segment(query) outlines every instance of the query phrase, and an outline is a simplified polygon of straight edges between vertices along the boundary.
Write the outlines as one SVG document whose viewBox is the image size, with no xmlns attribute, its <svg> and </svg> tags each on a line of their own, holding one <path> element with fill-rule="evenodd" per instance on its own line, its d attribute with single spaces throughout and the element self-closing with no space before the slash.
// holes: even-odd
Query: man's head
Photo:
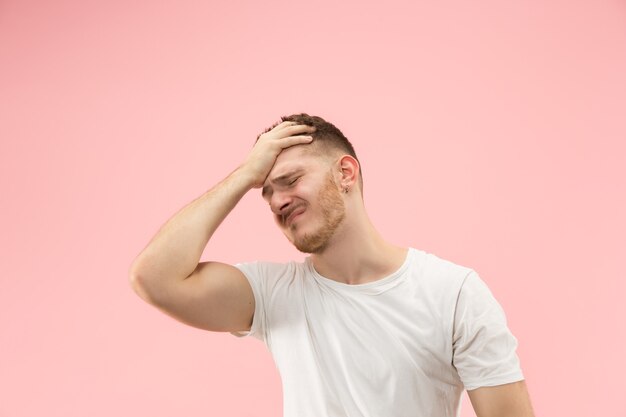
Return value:
<svg viewBox="0 0 626 417">
<path fill-rule="evenodd" d="M 346 153 L 359 162 L 354 149 L 351 143 L 337 127 L 331 123 L 318 116 L 312 116 L 305 113 L 300 113 L 287 116 L 282 116 L 280 121 L 274 124 L 257 136 L 257 141 L 262 134 L 268 132 L 282 122 L 289 121 L 304 125 L 315 126 L 315 132 L 308 134 L 314 138 L 311 144 L 306 145 L 307 151 L 328 159 L 332 159 Z M 363 188 L 362 169 L 359 165 L 359 189 L 362 196 Z"/>
<path fill-rule="evenodd" d="M 358 160 L 351 144 L 335 126 L 318 117 L 304 114 L 281 117 L 281 121 L 263 132 L 268 132 L 284 121 L 315 126 L 316 130 L 311 135 L 314 140 L 310 143 L 285 148 L 278 156 L 263 186 L 262 197 L 268 202 L 275 217 L 276 222 L 286 236 L 298 250 L 307 253 L 322 253 L 338 234 L 347 217 L 355 207 L 362 204 L 362 179 Z M 358 187 L 360 194 L 355 194 Z"/>
</svg>

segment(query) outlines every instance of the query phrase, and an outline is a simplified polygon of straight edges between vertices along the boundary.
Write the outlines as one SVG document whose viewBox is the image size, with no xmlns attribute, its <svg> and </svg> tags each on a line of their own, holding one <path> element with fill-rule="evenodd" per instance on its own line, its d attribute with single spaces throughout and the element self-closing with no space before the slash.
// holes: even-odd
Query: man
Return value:
<svg viewBox="0 0 626 417">
<path fill-rule="evenodd" d="M 299 114 L 286 117 L 259 136 L 248 158 L 222 182 L 171 217 L 134 262 L 130 272 L 132 286 L 140 297 L 183 323 L 211 331 L 229 332 L 238 337 L 252 335 L 266 343 L 279 369 L 283 384 L 285 417 L 438 417 L 457 416 L 463 389 L 467 390 L 478 417 L 533 417 L 530 402 L 515 350 L 518 343 L 506 326 L 504 312 L 475 271 L 417 249 L 398 247 L 384 240 L 371 223 L 364 208 L 361 167 L 351 144 L 335 126 L 318 117 Z M 285 264 L 262 262 L 241 263 L 233 266 L 217 262 L 199 262 L 205 246 L 218 226 L 249 190 L 260 187 L 278 226 L 299 251 L 311 254 L 305 261 Z"/>
</svg>

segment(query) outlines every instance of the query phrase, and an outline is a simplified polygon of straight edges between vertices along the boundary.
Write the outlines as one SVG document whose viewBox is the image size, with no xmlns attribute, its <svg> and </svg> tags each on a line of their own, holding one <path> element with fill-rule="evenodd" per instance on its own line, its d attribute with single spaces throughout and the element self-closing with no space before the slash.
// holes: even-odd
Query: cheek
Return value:
<svg viewBox="0 0 626 417">
<path fill-rule="evenodd" d="M 301 183 L 295 190 L 297 197 L 306 201 L 314 205 L 317 200 L 319 193 L 319 188 L 316 188 L 314 184 L 308 183 Z"/>
</svg>

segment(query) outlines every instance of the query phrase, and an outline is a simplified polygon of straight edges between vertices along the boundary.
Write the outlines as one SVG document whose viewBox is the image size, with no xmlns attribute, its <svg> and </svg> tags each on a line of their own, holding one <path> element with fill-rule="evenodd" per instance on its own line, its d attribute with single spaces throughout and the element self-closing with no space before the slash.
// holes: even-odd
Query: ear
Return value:
<svg viewBox="0 0 626 417">
<path fill-rule="evenodd" d="M 341 175 L 339 179 L 339 185 L 344 189 L 348 188 L 350 190 L 355 189 L 358 182 L 360 167 L 358 162 L 355 158 L 350 155 L 344 155 L 338 160 L 339 170 Z"/>
</svg>

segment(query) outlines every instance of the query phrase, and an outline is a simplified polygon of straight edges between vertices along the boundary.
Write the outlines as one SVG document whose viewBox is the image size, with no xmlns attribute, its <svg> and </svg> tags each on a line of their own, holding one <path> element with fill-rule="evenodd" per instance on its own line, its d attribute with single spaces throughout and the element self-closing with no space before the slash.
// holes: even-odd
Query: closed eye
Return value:
<svg viewBox="0 0 626 417">
<path fill-rule="evenodd" d="M 289 185 L 293 185 L 300 177 L 296 177 L 296 178 L 289 182 Z"/>
</svg>

